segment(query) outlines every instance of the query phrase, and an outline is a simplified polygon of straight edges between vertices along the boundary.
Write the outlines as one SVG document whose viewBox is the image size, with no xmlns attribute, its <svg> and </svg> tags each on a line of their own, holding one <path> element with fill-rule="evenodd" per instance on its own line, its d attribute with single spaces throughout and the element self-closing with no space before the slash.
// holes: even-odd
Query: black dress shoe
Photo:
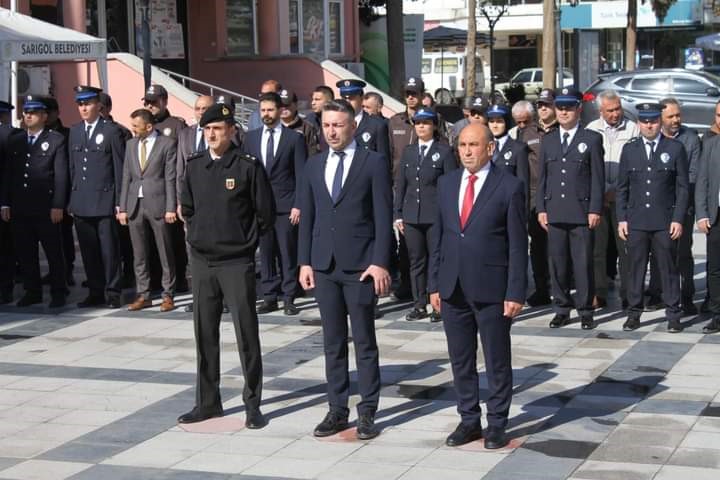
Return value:
<svg viewBox="0 0 720 480">
<path fill-rule="evenodd" d="M 536 290 L 527 300 L 527 304 L 532 307 L 543 306 L 548 305 L 552 302 L 550 295 L 546 292 Z"/>
<path fill-rule="evenodd" d="M 656 311 L 661 309 L 665 307 L 665 306 L 661 298 L 654 296 L 650 296 L 645 304 L 645 311 Z"/>
<path fill-rule="evenodd" d="M 77 303 L 77 308 L 89 308 L 94 307 L 101 306 L 105 304 L 105 298 L 101 296 L 95 296 L 91 295 L 87 297 L 82 301 Z"/>
<path fill-rule="evenodd" d="M 549 325 L 550 328 L 559 328 L 568 324 L 569 322 L 569 316 L 567 315 L 560 314 L 556 314 L 552 320 L 551 321 Z"/>
<path fill-rule="evenodd" d="M 189 313 L 193 312 L 193 304 L 191 303 L 184 307 L 184 312 L 188 312 Z"/>
<path fill-rule="evenodd" d="M 686 299 L 682 300 L 682 308 L 683 314 L 688 316 L 697 315 L 698 313 L 698 309 L 693 302 L 691 298 Z"/>
<path fill-rule="evenodd" d="M 117 309 L 121 308 L 121 301 L 119 296 L 112 296 L 114 297 L 109 297 L 106 305 L 108 309 L 109 308 L 113 309 Z"/>
<path fill-rule="evenodd" d="M 668 322 L 667 331 L 670 333 L 678 333 L 682 332 L 684 328 L 681 323 L 679 319 L 670 319 Z"/>
<path fill-rule="evenodd" d="M 257 314 L 265 314 L 273 312 L 278 310 L 279 308 L 277 301 L 264 301 L 261 305 L 257 307 Z"/>
<path fill-rule="evenodd" d="M 224 414 L 222 408 L 216 409 L 202 409 L 195 406 L 191 411 L 184 414 L 178 417 L 177 422 L 183 424 L 196 423 L 212 418 L 216 417 L 220 417 Z"/>
<path fill-rule="evenodd" d="M 418 308 L 414 308 L 411 312 L 407 314 L 405 318 L 406 318 L 407 321 L 413 321 L 422 319 L 428 317 L 428 315 L 427 311 L 423 308 L 422 309 Z"/>
<path fill-rule="evenodd" d="M 62 307 L 66 305 L 66 300 L 64 295 L 53 295 L 48 305 L 49 308 L 58 308 Z"/>
<path fill-rule="evenodd" d="M 379 434 L 379 430 L 376 429 L 374 422 L 374 416 L 370 414 L 364 414 L 359 416 L 357 423 L 357 428 L 356 430 L 357 438 L 361 440 L 368 440 L 377 437 Z"/>
<path fill-rule="evenodd" d="M 329 412 L 320 424 L 315 427 L 313 434 L 316 437 L 327 437 L 339 433 L 347 428 L 347 417 L 335 412 Z"/>
<path fill-rule="evenodd" d="M 508 444 L 508 440 L 505 434 L 505 428 L 499 427 L 489 426 L 486 431 L 485 438 L 484 447 L 487 449 L 499 449 L 504 447 Z"/>
<path fill-rule="evenodd" d="M 592 316 L 586 315 L 588 316 L 582 316 L 581 319 L 581 328 L 584 330 L 591 330 L 595 328 L 596 328 L 596 324 Z"/>
<path fill-rule="evenodd" d="M 289 316 L 299 315 L 299 310 L 297 306 L 292 302 L 285 302 L 283 311 L 284 315 Z"/>
<path fill-rule="evenodd" d="M 267 421 L 266 419 L 259 409 L 250 409 L 246 411 L 246 417 L 245 424 L 246 428 L 251 429 L 261 429 L 267 425 Z"/>
<path fill-rule="evenodd" d="M 633 331 L 639 328 L 640 326 L 640 322 L 639 317 L 633 316 L 628 316 L 628 317 L 625 323 L 624 323 L 622 327 L 623 331 Z"/>
<path fill-rule="evenodd" d="M 430 322 L 433 323 L 441 322 L 442 321 L 442 317 L 440 313 L 440 312 L 433 310 L 430 314 Z"/>
<path fill-rule="evenodd" d="M 24 307 L 40 303 L 42 303 L 42 295 L 38 294 L 30 293 L 26 293 L 16 304 L 17 307 Z"/>
<path fill-rule="evenodd" d="M 460 446 L 482 438 L 482 428 L 480 423 L 472 425 L 461 423 L 457 427 L 454 432 L 449 435 L 446 440 L 446 445 L 451 447 Z"/>
<path fill-rule="evenodd" d="M 711 320 L 702 330 L 704 334 L 711 334 L 715 333 L 720 332 L 720 316 L 714 316 Z"/>
</svg>

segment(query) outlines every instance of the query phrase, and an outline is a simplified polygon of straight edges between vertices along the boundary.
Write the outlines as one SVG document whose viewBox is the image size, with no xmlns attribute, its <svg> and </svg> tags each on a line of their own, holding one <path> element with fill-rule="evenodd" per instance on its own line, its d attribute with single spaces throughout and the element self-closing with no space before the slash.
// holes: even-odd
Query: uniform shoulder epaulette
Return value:
<svg viewBox="0 0 720 480">
<path fill-rule="evenodd" d="M 187 162 L 203 157 L 205 153 L 204 151 L 200 151 L 202 152 L 197 152 L 189 156 L 186 160 Z"/>
<path fill-rule="evenodd" d="M 249 162 L 253 164 L 259 163 L 259 159 L 256 157 L 247 153 L 239 153 L 238 157 Z"/>
</svg>

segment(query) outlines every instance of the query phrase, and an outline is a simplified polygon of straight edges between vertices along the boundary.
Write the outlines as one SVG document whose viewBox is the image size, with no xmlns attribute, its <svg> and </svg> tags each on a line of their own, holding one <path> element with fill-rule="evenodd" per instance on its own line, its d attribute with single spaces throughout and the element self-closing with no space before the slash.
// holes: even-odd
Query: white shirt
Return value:
<svg viewBox="0 0 720 480">
<path fill-rule="evenodd" d="M 34 133 L 31 133 L 28 129 L 27 132 L 26 130 L 28 139 L 29 139 L 30 136 L 33 136 L 32 144 L 30 145 L 34 145 L 38 138 L 42 133 L 45 130 L 43 129 L 40 130 Z"/>
<path fill-rule="evenodd" d="M 427 154 L 431 148 L 434 141 L 433 139 L 428 140 L 430 141 L 425 142 L 419 139 L 418 140 L 418 152 L 422 154 L 422 148 L 420 147 L 425 146 L 425 150 L 424 154 L 427 155 Z"/>
<path fill-rule="evenodd" d="M 642 137 L 643 144 L 648 159 L 650 159 L 652 155 L 656 150 L 658 146 L 661 135 L 662 134 L 658 134 L 654 139 L 648 139 L 644 137 Z M 652 148 L 652 152 L 650 151 L 650 147 L 649 142 L 654 142 L 654 144 Z"/>
<path fill-rule="evenodd" d="M 475 174 L 477 178 L 474 183 L 474 193 L 473 206 L 479 193 L 489 173 L 491 166 L 491 161 L 488 161 L 486 165 L 477 172 Z M 468 180 L 471 174 L 466 168 L 463 172 L 459 191 L 458 206 L 458 211 L 460 215 L 462 212 L 462 208 L 466 190 L 469 182 Z"/>
<path fill-rule="evenodd" d="M 92 123 L 84 122 L 84 127 L 86 134 L 89 126 L 90 127 L 90 131 L 87 135 L 88 138 L 91 138 L 98 123 L 100 119 L 100 117 L 99 117 Z"/>
<path fill-rule="evenodd" d="M 361 109 L 360 113 L 356 114 L 355 117 L 356 128 L 359 127 L 362 120 L 364 111 L 362 110 Z"/>
<path fill-rule="evenodd" d="M 274 127 L 270 128 L 264 126 L 261 138 L 261 155 L 264 166 L 267 167 L 267 160 L 266 156 L 267 152 L 267 144 L 270 136 L 268 132 L 271 130 L 273 131 L 273 156 L 276 155 L 279 143 L 282 130 L 281 122 L 277 122 L 279 123 Z"/>
<path fill-rule="evenodd" d="M 575 127 L 570 130 L 565 130 L 564 128 L 560 126 L 559 128 L 560 138 L 561 146 L 562 144 L 565 133 L 569 134 L 567 141 L 568 147 L 572 142 L 574 138 L 574 137 L 577 132 L 579 127 L 579 123 L 575 125 Z"/>
<path fill-rule="evenodd" d="M 200 141 L 200 139 L 203 135 L 203 128 L 198 125 L 197 125 L 196 129 L 195 138 L 195 142 L 193 146 L 193 151 L 195 151 Z"/>
<path fill-rule="evenodd" d="M 508 137 L 507 133 L 504 136 L 497 138 L 494 139 L 495 143 L 495 148 L 498 153 L 503 149 Z"/>
<path fill-rule="evenodd" d="M 332 195 L 332 188 L 336 170 L 338 166 L 339 160 L 338 156 L 334 154 L 335 150 L 329 149 L 328 152 L 328 156 L 326 161 L 325 174 L 324 176 L 327 189 L 329 194 Z M 357 143 L 354 141 L 344 149 L 345 155 L 343 163 L 343 167 L 342 186 L 345 182 L 355 153 L 357 148 Z"/>
<path fill-rule="evenodd" d="M 148 136 L 143 139 L 138 139 L 138 161 L 140 166 L 141 153 L 143 141 L 145 141 L 146 153 L 146 163 L 148 159 L 149 161 L 150 154 L 158 135 L 157 131 L 153 130 Z M 143 198 L 143 193 L 142 182 L 138 191 L 138 198 Z"/>
</svg>

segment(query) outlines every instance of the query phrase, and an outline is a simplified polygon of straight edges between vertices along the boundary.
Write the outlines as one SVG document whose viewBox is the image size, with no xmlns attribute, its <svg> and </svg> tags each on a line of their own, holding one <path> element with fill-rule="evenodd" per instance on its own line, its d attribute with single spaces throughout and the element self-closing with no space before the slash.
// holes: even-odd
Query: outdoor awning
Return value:
<svg viewBox="0 0 720 480">
<path fill-rule="evenodd" d="M 423 35 L 423 43 L 426 45 L 448 46 L 457 45 L 465 45 L 467 41 L 467 30 L 440 26 L 426 30 Z M 490 41 L 489 34 L 478 32 L 476 34 L 476 41 L 478 45 L 487 44 L 489 45 Z"/>
<path fill-rule="evenodd" d="M 706 49 L 720 51 L 720 33 L 716 33 L 708 35 L 696 38 L 695 43 L 696 46 Z"/>
</svg>

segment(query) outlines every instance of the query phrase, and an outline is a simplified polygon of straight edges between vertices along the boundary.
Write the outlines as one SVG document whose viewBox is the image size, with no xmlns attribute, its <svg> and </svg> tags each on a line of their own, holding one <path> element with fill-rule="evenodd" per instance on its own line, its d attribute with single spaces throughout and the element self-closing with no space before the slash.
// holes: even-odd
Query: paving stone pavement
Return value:
<svg viewBox="0 0 720 480">
<path fill-rule="evenodd" d="M 265 315 L 260 317 L 265 377 L 262 408 L 270 423 L 262 430 L 244 430 L 241 396 L 243 380 L 231 324 L 226 317 L 222 325 L 222 387 L 226 417 L 180 429 L 175 418 L 194 405 L 195 352 L 191 314 L 177 311 L 161 314 L 158 307 L 136 313 L 108 309 L 80 310 L 70 306 L 54 313 L 41 306 L 22 309 L 11 306 L 0 307 L 0 479 L 209 480 L 273 478 L 352 479 L 619 479 L 623 480 L 716 479 L 720 473 L 720 336 L 701 335 L 706 316 L 684 318 L 687 329 L 681 334 L 667 334 L 661 312 L 643 314 L 643 326 L 636 332 L 621 332 L 624 319 L 616 300 L 597 314 L 599 328 L 588 333 L 576 323 L 556 331 L 546 328 L 552 315 L 549 309 L 525 309 L 512 328 L 515 393 L 511 409 L 509 448 L 488 452 L 479 441 L 459 448 L 446 448 L 444 440 L 457 424 L 451 375 L 442 325 L 403 320 L 409 305 L 382 299 L 383 318 L 376 321 L 383 385 L 377 421 L 382 435 L 368 442 L 355 441 L 352 429 L 329 439 L 317 440 L 310 434 L 326 409 L 321 329 L 314 299 L 300 299 L 301 316 Z M 697 273 L 698 301 L 703 296 L 704 274 Z M 77 287 L 69 300 L 77 301 L 84 293 Z M 177 297 L 181 306 L 190 300 L 186 295 Z M 700 272 L 704 256 L 695 257 Z M 480 387 L 485 392 L 486 380 L 481 375 Z"/>
</svg>

